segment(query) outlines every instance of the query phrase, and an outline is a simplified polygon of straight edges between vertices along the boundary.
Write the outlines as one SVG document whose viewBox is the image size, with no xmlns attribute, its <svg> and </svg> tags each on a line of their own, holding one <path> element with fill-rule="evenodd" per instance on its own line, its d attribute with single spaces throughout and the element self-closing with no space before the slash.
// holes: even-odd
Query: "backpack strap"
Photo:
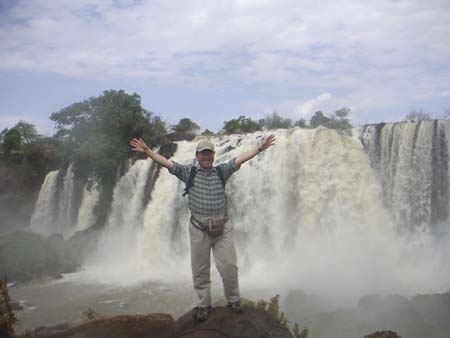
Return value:
<svg viewBox="0 0 450 338">
<path fill-rule="evenodd" d="M 194 183 L 194 179 L 196 175 L 197 171 L 197 170 L 196 166 L 192 166 L 188 179 L 186 183 L 186 186 L 184 190 L 183 196 L 184 196 L 189 193 L 190 188 L 192 187 Z M 215 168 L 220 179 L 222 183 L 223 188 L 225 189 L 226 182 L 222 168 L 220 166 L 216 166 Z"/>
<path fill-rule="evenodd" d="M 224 189 L 225 189 L 226 182 L 225 179 L 223 171 L 221 167 L 220 166 L 216 166 L 215 168 L 219 177 L 220 178 Z"/>
<path fill-rule="evenodd" d="M 195 175 L 196 177 L 197 170 L 196 166 L 192 166 L 190 173 L 190 174 L 186 183 L 186 186 L 183 195 L 184 196 L 189 193 L 190 188 L 193 186 Z"/>
<path fill-rule="evenodd" d="M 223 187 L 224 191 L 226 183 L 223 171 L 221 167 L 219 166 L 217 166 L 215 167 L 218 175 L 221 180 Z M 225 223 L 228 219 L 228 213 L 227 208 L 228 210 L 227 203 L 227 197 L 225 193 L 225 213 L 224 217 L 225 219 Z"/>
</svg>

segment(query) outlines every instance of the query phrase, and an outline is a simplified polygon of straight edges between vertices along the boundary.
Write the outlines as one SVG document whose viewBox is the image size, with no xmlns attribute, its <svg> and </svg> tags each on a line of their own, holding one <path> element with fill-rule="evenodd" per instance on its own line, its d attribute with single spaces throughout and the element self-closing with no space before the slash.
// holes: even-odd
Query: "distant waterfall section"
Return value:
<svg viewBox="0 0 450 338">
<path fill-rule="evenodd" d="M 87 229 L 95 223 L 95 219 L 93 211 L 99 199 L 100 195 L 100 191 L 97 181 L 90 179 L 86 184 L 83 189 L 83 191 L 80 208 L 79 207 L 77 220 L 75 228 L 72 232 L 82 231 Z"/>
<path fill-rule="evenodd" d="M 73 166 L 71 163 L 67 168 L 65 174 L 60 170 L 52 171 L 48 173 L 40 190 L 33 215 L 30 222 L 30 230 L 45 236 L 49 236 L 55 234 L 60 234 L 67 239 L 77 231 L 84 230 L 93 225 L 95 221 L 93 210 L 98 201 L 100 193 L 98 185 L 94 180 L 90 179 L 84 184 L 80 203 L 77 203 L 76 192 L 76 182 L 73 171 Z"/>
<path fill-rule="evenodd" d="M 51 171 L 47 174 L 41 187 L 35 207 L 35 209 L 30 222 L 30 229 L 45 236 L 47 236 L 56 232 L 55 223 L 56 204 L 57 200 L 56 198 L 57 192 L 57 181 L 60 170 L 54 170 L 56 171 Z"/>
<path fill-rule="evenodd" d="M 449 220 L 449 178 L 450 174 L 448 161 L 449 157 L 450 129 L 450 121 L 438 120 L 432 121 L 422 121 L 415 123 L 402 123 L 369 125 L 364 128 L 361 138 L 383 190 L 383 200 L 388 209 L 393 213 L 394 220 L 400 231 L 417 231 L 428 232 L 448 226 Z"/>
<path fill-rule="evenodd" d="M 119 180 L 114 189 L 112 207 L 102 236 L 99 243 L 99 249 L 96 255 L 102 261 L 108 260 L 116 263 L 125 260 L 133 252 L 137 242 L 137 234 L 142 228 L 144 204 L 148 200 L 152 182 L 155 177 L 155 167 L 154 162 L 150 159 L 144 160 L 137 160 Z"/>
</svg>

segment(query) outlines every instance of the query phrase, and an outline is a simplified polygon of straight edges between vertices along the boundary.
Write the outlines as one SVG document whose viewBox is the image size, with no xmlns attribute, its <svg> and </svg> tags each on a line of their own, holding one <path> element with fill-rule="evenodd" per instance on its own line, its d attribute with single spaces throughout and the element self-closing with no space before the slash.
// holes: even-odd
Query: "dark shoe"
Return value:
<svg viewBox="0 0 450 338">
<path fill-rule="evenodd" d="M 228 303 L 227 307 L 229 307 L 233 313 L 242 313 L 243 311 L 240 301 L 239 301 L 232 303 Z"/>
<path fill-rule="evenodd" d="M 204 307 L 195 307 L 193 311 L 193 317 L 194 321 L 198 322 L 202 322 L 207 320 L 208 318 L 208 309 Z"/>
</svg>

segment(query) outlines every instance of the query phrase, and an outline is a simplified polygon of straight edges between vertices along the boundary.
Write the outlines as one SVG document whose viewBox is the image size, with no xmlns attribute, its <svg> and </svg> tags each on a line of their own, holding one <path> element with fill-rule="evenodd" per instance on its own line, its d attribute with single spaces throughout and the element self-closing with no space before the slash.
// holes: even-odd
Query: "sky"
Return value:
<svg viewBox="0 0 450 338">
<path fill-rule="evenodd" d="M 163 117 L 170 125 L 187 116 L 204 128 L 216 131 L 222 128 L 224 121 L 243 115 L 256 119 L 275 111 L 294 120 L 302 118 L 309 120 L 316 110 L 329 114 L 342 107 L 352 108 L 351 120 L 355 124 L 401 121 L 411 109 L 422 110 L 439 118 L 450 106 L 450 2 L 446 0 L 386 0 L 368 1 L 346 0 L 233 0 L 210 1 L 190 0 L 183 1 L 143 0 L 15 0 L 0 0 L 0 130 L 11 127 L 21 120 L 35 124 L 39 133 L 51 135 L 54 131 L 54 124 L 49 118 L 50 114 L 72 104 L 101 94 L 107 89 L 120 89 L 141 95 L 143 107 Z"/>
</svg>

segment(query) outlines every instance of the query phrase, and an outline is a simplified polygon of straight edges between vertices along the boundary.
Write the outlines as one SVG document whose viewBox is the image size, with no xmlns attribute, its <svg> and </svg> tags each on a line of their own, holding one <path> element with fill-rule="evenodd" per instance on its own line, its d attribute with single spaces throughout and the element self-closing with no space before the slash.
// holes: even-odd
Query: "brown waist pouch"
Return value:
<svg viewBox="0 0 450 338">
<path fill-rule="evenodd" d="M 197 219 L 192 215 L 190 220 L 193 226 L 201 231 L 206 232 L 209 236 L 213 237 L 217 237 L 222 235 L 224 230 L 225 223 L 226 223 L 228 219 L 227 215 L 224 215 L 224 217 L 218 218 L 213 217 L 204 219 L 202 222 Z"/>
</svg>

